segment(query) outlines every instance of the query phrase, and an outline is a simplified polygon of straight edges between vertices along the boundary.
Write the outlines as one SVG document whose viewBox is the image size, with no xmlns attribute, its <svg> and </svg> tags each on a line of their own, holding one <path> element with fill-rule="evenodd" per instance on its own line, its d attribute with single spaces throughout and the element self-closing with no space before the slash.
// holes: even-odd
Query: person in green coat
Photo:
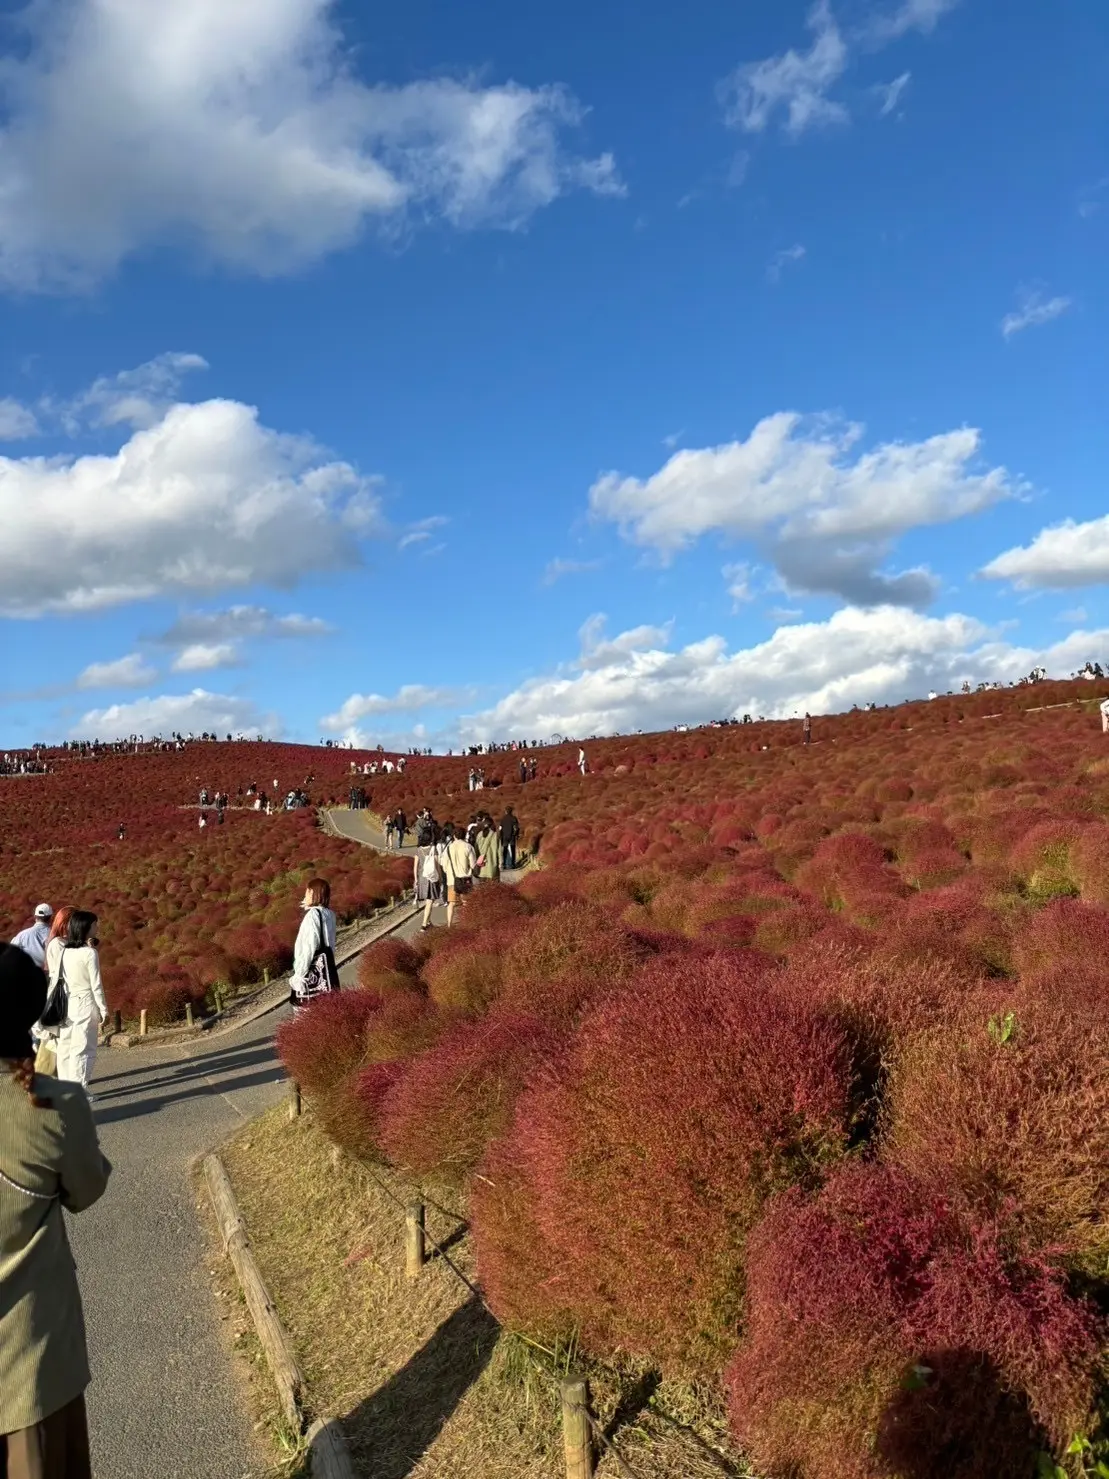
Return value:
<svg viewBox="0 0 1109 1479">
<path fill-rule="evenodd" d="M 502 852 L 500 839 L 490 817 L 486 814 L 482 819 L 475 844 L 480 866 L 476 876 L 483 881 L 495 881 L 499 879 L 502 865 Z"/>
<path fill-rule="evenodd" d="M 68 1244 L 62 1208 L 77 1214 L 94 1204 L 105 1191 L 111 1169 L 99 1146 L 90 1103 L 82 1085 L 34 1074 L 30 1031 L 44 1010 L 48 986 L 44 972 L 18 947 L 4 946 L 0 952 L 0 1472 L 10 1479 L 92 1479 L 84 1396 L 90 1377 L 83 1314 L 73 1257 Z"/>
</svg>

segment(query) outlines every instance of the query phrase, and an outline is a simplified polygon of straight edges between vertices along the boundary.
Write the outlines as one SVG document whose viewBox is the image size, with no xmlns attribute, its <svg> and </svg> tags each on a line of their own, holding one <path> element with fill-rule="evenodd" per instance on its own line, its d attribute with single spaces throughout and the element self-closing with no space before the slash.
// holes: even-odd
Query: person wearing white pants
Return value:
<svg viewBox="0 0 1109 1479">
<path fill-rule="evenodd" d="M 98 916 L 87 911 L 74 910 L 70 917 L 63 950 L 57 956 L 56 973 L 52 973 L 51 989 L 61 977 L 64 981 L 69 999 L 67 1019 L 57 1035 L 57 1079 L 87 1086 L 96 1056 L 99 1026 L 107 1017 L 107 1007 L 100 976 L 98 952 L 91 941 Z"/>
</svg>

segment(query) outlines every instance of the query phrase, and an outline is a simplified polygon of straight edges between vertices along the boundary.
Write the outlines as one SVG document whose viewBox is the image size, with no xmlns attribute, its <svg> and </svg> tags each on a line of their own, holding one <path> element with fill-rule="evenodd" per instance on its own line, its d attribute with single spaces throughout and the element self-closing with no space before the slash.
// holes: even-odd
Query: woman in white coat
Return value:
<svg viewBox="0 0 1109 1479">
<path fill-rule="evenodd" d="M 51 991 L 62 979 L 68 992 L 68 1015 L 57 1036 L 57 1076 L 59 1080 L 79 1083 L 86 1088 L 95 1061 L 100 1024 L 107 1018 L 107 1006 L 101 982 L 98 952 L 92 940 L 98 917 L 89 911 L 74 909 L 68 922 L 62 950 L 53 955 L 54 966 L 50 981 Z"/>
<path fill-rule="evenodd" d="M 317 878 L 309 881 L 301 904 L 305 912 L 295 941 L 293 971 L 290 979 L 291 997 L 294 1008 L 303 1007 L 314 997 L 338 987 L 337 974 L 322 982 L 313 968 L 321 954 L 329 955 L 328 972 L 334 974 L 334 952 L 336 940 L 336 918 L 330 907 L 330 887 L 327 881 Z"/>
</svg>

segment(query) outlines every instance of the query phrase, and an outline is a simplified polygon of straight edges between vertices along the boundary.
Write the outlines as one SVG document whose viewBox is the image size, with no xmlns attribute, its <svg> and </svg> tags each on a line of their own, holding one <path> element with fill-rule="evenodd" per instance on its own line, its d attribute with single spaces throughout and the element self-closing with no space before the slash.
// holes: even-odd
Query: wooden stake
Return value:
<svg viewBox="0 0 1109 1479">
<path fill-rule="evenodd" d="M 302 1102 L 300 1084 L 290 1079 L 289 1084 L 289 1120 L 295 1119 L 302 1114 Z"/>
<path fill-rule="evenodd" d="M 589 1392 L 587 1380 L 576 1377 L 565 1377 L 560 1382 L 560 1389 L 566 1472 L 566 1479 L 593 1479 L 594 1470 L 593 1453 L 588 1416 Z"/>
<path fill-rule="evenodd" d="M 141 1009 L 140 1014 L 140 1036 L 144 1036 L 147 1035 L 147 1009 Z"/>
<path fill-rule="evenodd" d="M 194 1016 L 192 1003 L 190 1001 L 186 1003 L 185 1013 L 186 1015 L 186 1023 L 189 1028 L 194 1027 Z"/>
<path fill-rule="evenodd" d="M 270 978 L 269 975 L 268 967 L 263 967 L 263 981 L 265 986 L 268 986 Z"/>
<path fill-rule="evenodd" d="M 418 1202 L 409 1205 L 406 1212 L 406 1274 L 410 1280 L 418 1277 L 426 1261 L 425 1236 L 425 1205 Z"/>
<path fill-rule="evenodd" d="M 114 1016 L 114 1033 L 118 1035 L 122 1033 L 122 1013 L 119 1011 L 115 1011 Z"/>
</svg>

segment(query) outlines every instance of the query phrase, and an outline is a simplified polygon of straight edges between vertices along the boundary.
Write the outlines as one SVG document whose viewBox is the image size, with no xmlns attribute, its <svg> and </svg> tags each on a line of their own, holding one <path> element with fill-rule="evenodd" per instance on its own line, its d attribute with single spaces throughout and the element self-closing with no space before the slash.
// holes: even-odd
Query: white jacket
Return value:
<svg viewBox="0 0 1109 1479">
<path fill-rule="evenodd" d="M 108 1010 L 101 982 L 98 953 L 94 947 L 63 947 L 61 941 L 53 940 L 48 947 L 48 963 L 51 987 L 57 982 L 59 975 L 64 967 L 64 978 L 71 1004 L 71 1016 L 83 1014 L 73 1012 L 72 1006 L 89 997 L 93 1000 L 102 1021 L 107 1020 Z"/>
<path fill-rule="evenodd" d="M 303 987 L 305 976 L 321 949 L 321 921 L 326 943 L 334 950 L 336 942 L 336 917 L 332 910 L 318 906 L 313 906 L 306 910 L 300 926 L 294 948 L 294 961 L 290 984 L 294 989 Z"/>
</svg>

